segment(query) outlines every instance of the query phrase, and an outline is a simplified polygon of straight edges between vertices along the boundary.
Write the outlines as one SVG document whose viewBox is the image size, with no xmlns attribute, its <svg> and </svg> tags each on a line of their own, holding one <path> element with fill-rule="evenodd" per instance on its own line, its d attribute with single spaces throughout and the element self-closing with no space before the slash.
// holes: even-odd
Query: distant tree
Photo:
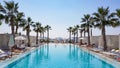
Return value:
<svg viewBox="0 0 120 68">
<path fill-rule="evenodd" d="M 71 43 L 71 39 L 72 27 L 71 27 L 67 28 L 67 29 L 69 33 L 69 43 Z"/>
<path fill-rule="evenodd" d="M 43 41 L 45 41 L 44 36 L 45 31 L 46 33 L 46 28 L 44 26 L 42 32 L 43 37 Z"/>
<path fill-rule="evenodd" d="M 78 31 L 80 26 L 78 25 L 74 26 L 74 27 L 76 31 L 76 42 L 78 42 Z"/>
<path fill-rule="evenodd" d="M 47 31 L 47 41 L 49 44 L 49 30 L 51 30 L 51 26 L 47 25 L 45 27 Z"/>
<path fill-rule="evenodd" d="M 28 16 L 27 20 L 23 21 L 25 22 L 20 25 L 23 26 L 23 31 L 26 31 L 26 33 L 28 41 L 28 46 L 30 47 L 31 46 L 30 43 L 30 30 L 31 32 L 30 26 L 32 26 L 34 22 L 31 21 L 33 20 L 29 17 Z"/>
<path fill-rule="evenodd" d="M 88 14 L 84 15 L 84 18 L 82 18 L 82 22 L 83 22 L 85 23 L 81 24 L 81 28 L 82 26 L 86 31 L 87 29 L 88 37 L 88 45 L 90 45 L 90 34 L 89 30 L 90 32 L 90 27 L 92 27 L 92 25 L 91 25 L 93 21 L 92 22 L 92 17 Z"/>
<path fill-rule="evenodd" d="M 40 42 L 42 42 L 42 35 L 44 28 L 41 26 L 43 25 L 39 26 L 39 30 L 40 36 Z"/>
<path fill-rule="evenodd" d="M 41 23 L 37 22 L 34 24 L 33 25 L 34 29 L 33 29 L 36 33 L 36 44 L 38 44 L 38 35 L 41 25 Z"/>
<path fill-rule="evenodd" d="M 73 43 L 75 43 L 75 41 L 76 29 L 74 26 L 72 29 L 73 39 Z"/>
</svg>

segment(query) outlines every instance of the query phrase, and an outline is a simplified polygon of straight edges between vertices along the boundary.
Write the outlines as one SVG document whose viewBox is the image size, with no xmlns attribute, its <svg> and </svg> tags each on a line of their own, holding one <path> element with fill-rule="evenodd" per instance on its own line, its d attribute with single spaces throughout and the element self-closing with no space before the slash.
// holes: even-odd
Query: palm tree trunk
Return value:
<svg viewBox="0 0 120 68">
<path fill-rule="evenodd" d="M 78 43 L 78 30 L 77 32 L 76 43 Z"/>
<path fill-rule="evenodd" d="M 80 36 L 82 39 L 82 31 L 80 31 Z"/>
<path fill-rule="evenodd" d="M 82 38 L 82 31 L 80 31 L 80 38 Z M 82 39 L 80 39 L 80 45 L 82 45 Z"/>
<path fill-rule="evenodd" d="M 74 44 L 75 42 L 75 32 L 74 34 Z"/>
<path fill-rule="evenodd" d="M 85 33 L 86 33 L 84 30 L 84 36 L 85 38 Z"/>
<path fill-rule="evenodd" d="M 13 19 L 12 17 L 10 21 L 11 27 L 11 29 L 13 37 L 14 42 L 15 44 L 15 39 L 14 28 L 14 24 Z"/>
<path fill-rule="evenodd" d="M 90 37 L 89 26 L 88 29 L 88 45 L 90 45 Z"/>
<path fill-rule="evenodd" d="M 44 31 L 43 33 L 43 42 L 44 40 Z"/>
<path fill-rule="evenodd" d="M 47 30 L 47 43 L 49 43 L 49 30 Z"/>
<path fill-rule="evenodd" d="M 14 34 L 14 24 L 15 23 L 11 22 L 11 29 L 13 36 Z"/>
<path fill-rule="evenodd" d="M 71 42 L 71 31 L 70 33 L 70 44 Z"/>
<path fill-rule="evenodd" d="M 30 47 L 30 41 L 29 30 L 27 30 L 27 34 L 28 42 L 28 47 Z"/>
<path fill-rule="evenodd" d="M 42 35 L 40 32 L 40 42 L 41 44 Z"/>
<path fill-rule="evenodd" d="M 16 25 L 16 29 L 15 34 L 18 34 L 18 27 L 19 29 L 18 25 Z"/>
<path fill-rule="evenodd" d="M 103 26 L 102 29 L 102 36 L 104 49 L 102 50 L 107 51 L 107 47 L 106 38 L 105 30 L 105 26 Z"/>
<path fill-rule="evenodd" d="M 36 44 L 38 44 L 38 32 L 36 32 Z"/>
<path fill-rule="evenodd" d="M 91 37 L 92 35 L 92 28 L 91 30 Z"/>
<path fill-rule="evenodd" d="M 69 44 L 71 41 L 71 32 L 69 32 Z"/>
</svg>

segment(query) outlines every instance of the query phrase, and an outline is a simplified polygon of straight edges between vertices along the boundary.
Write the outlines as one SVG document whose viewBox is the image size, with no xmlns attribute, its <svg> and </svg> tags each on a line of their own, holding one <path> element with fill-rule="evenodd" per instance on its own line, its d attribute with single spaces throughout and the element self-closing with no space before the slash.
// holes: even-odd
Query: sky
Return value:
<svg viewBox="0 0 120 68">
<path fill-rule="evenodd" d="M 43 26 L 48 25 L 50 25 L 52 28 L 52 30 L 50 30 L 50 37 L 52 38 L 61 37 L 68 38 L 69 34 L 66 29 L 71 26 L 73 27 L 75 25 L 80 25 L 81 23 L 81 18 L 83 18 L 83 15 L 86 14 L 91 14 L 95 12 L 97 12 L 98 7 L 102 7 L 102 6 L 106 8 L 107 7 L 109 6 L 110 10 L 110 12 L 114 12 L 115 10 L 119 8 L 120 10 L 120 0 L 12 0 L 19 3 L 18 6 L 19 4 L 19 11 L 24 12 L 25 16 L 25 18 L 30 17 L 31 17 L 33 21 L 37 22 L 41 22 Z M 106 34 L 109 35 L 116 35 L 120 34 L 120 27 L 114 28 L 110 27 L 106 27 Z M 7 25 L 3 23 L 1 27 L 0 25 L 0 33 L 11 33 L 10 27 Z M 101 35 L 101 31 L 98 29 L 94 29 L 93 27 L 93 35 L 96 36 Z M 30 35 L 35 36 L 36 34 L 33 30 L 30 34 Z M 22 32 L 20 33 L 25 34 L 25 31 L 22 31 L 22 27 L 18 32 Z M 0 4 L 1 2 L 3 5 L 3 1 L 11 1 L 9 0 L 0 0 Z"/>
</svg>

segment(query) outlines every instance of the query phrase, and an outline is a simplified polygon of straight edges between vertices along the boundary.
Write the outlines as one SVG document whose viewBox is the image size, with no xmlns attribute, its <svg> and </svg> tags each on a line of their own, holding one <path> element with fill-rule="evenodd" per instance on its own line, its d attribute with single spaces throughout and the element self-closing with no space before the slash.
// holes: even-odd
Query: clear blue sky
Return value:
<svg viewBox="0 0 120 68">
<path fill-rule="evenodd" d="M 116 10 L 116 9 L 120 8 L 120 0 L 14 0 L 15 2 L 19 2 L 19 11 L 20 11 L 24 12 L 26 17 L 30 16 L 33 20 L 34 21 L 38 21 L 42 23 L 44 25 L 48 24 L 49 25 L 53 28 L 52 29 L 50 32 L 50 37 L 54 38 L 55 37 L 63 37 L 67 38 L 68 36 L 66 28 L 70 27 L 68 26 L 73 26 L 79 24 L 80 24 L 81 18 L 82 18 L 84 14 L 92 14 L 92 13 L 97 11 L 97 8 L 102 6 L 106 8 L 108 5 L 110 8 L 110 10 L 111 12 Z M 120 34 L 120 27 L 114 28 L 115 29 L 107 27 L 106 33 L 109 34 Z M 4 25 L 0 26 L 0 33 L 8 33 L 6 32 L 10 33 L 11 31 L 9 27 L 7 26 L 9 25 L 2 24 Z M 96 29 L 94 30 L 93 31 L 93 35 L 101 35 L 101 34 L 100 30 Z M 33 32 L 31 32 L 31 35 L 37 35 Z M 19 32 L 22 32 L 24 34 L 26 33 L 24 32 L 20 29 Z M 3 0 L 0 0 L 0 1 L 3 5 Z M 8 1 L 10 0 L 5 0 Z"/>
</svg>

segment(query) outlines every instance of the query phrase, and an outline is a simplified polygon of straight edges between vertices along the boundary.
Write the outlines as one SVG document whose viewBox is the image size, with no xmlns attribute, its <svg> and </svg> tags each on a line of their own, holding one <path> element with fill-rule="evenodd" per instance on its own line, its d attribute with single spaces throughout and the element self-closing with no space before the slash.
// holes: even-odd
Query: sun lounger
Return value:
<svg viewBox="0 0 120 68">
<path fill-rule="evenodd" d="M 40 45 L 38 44 L 32 43 L 31 46 L 34 47 L 38 47 Z"/>
<path fill-rule="evenodd" d="M 120 50 L 115 50 L 114 54 L 115 53 L 116 54 L 115 59 L 120 62 Z"/>
<path fill-rule="evenodd" d="M 102 52 L 103 54 L 111 57 L 114 59 L 116 59 L 114 58 L 118 55 L 117 54 L 109 52 Z"/>
<path fill-rule="evenodd" d="M 18 55 L 24 52 L 23 50 L 15 49 L 12 51 L 12 55 Z"/>
<path fill-rule="evenodd" d="M 115 52 L 115 49 L 112 49 L 111 52 Z"/>
<path fill-rule="evenodd" d="M 16 44 L 13 48 L 12 46 L 12 55 L 17 55 L 26 51 L 27 50 L 25 44 L 22 44 L 18 46 Z"/>
<path fill-rule="evenodd" d="M 102 52 L 103 54 L 110 55 L 116 55 L 116 54 L 108 52 Z"/>
<path fill-rule="evenodd" d="M 6 52 L 0 49 L 0 59 L 4 58 L 4 59 L 10 56 L 11 53 L 10 52 Z"/>
<path fill-rule="evenodd" d="M 0 58 L 4 58 L 8 57 L 8 54 L 4 53 L 2 54 L 0 54 Z"/>
<path fill-rule="evenodd" d="M 97 52 L 101 52 L 102 50 L 98 48 L 91 48 L 92 51 Z"/>
<path fill-rule="evenodd" d="M 87 47 L 87 45 L 80 45 L 83 47 Z"/>
</svg>

